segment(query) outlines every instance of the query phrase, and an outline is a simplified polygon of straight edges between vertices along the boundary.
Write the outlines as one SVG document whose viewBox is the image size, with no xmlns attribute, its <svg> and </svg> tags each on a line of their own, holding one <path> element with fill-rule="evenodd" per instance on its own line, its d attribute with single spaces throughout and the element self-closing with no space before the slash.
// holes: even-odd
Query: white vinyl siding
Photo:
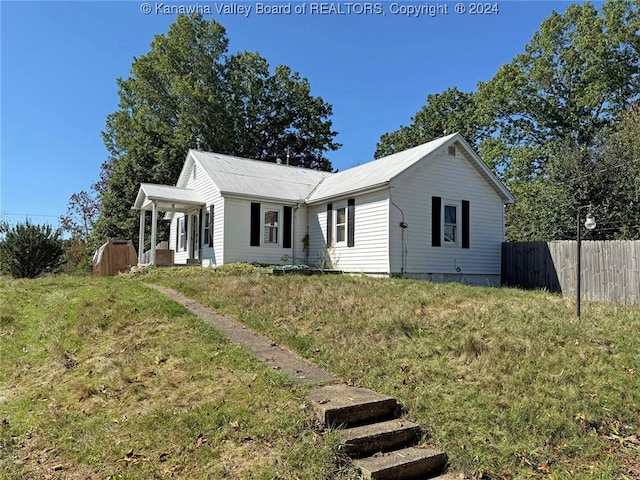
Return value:
<svg viewBox="0 0 640 480">
<path fill-rule="evenodd" d="M 409 169 L 392 182 L 391 194 L 394 202 L 404 212 L 404 220 L 408 226 L 405 230 L 403 247 L 402 229 L 398 226 L 403 219 L 399 209 L 391 206 L 391 236 L 390 249 L 391 265 L 393 273 L 400 273 L 402 268 L 402 250 L 406 251 L 406 273 L 423 274 L 456 274 L 500 275 L 501 246 L 504 236 L 504 201 L 466 157 L 466 151 L 458 146 L 455 156 L 448 155 L 446 148 L 428 162 L 420 162 Z M 442 197 L 441 232 L 443 240 L 446 217 L 444 209 L 449 205 L 456 206 L 456 246 L 461 247 L 462 200 L 470 201 L 470 248 L 452 248 L 443 241 L 441 247 L 433 247 L 431 243 L 432 233 L 431 205 L 433 196 Z"/>
<path fill-rule="evenodd" d="M 189 188 L 198 192 L 206 203 L 203 207 L 203 220 L 205 213 L 209 211 L 209 206 L 214 205 L 213 247 L 209 247 L 207 243 L 201 245 L 201 255 L 200 257 L 202 266 L 217 266 L 222 264 L 223 252 L 223 246 L 224 200 L 220 193 L 205 174 L 201 174 L 203 170 L 197 167 L 195 178 L 191 169 L 190 174 L 181 176 L 183 182 L 179 182 L 178 186 L 184 188 Z M 180 249 L 176 249 L 176 233 L 177 219 L 185 215 L 181 212 L 176 212 L 171 224 L 170 239 L 170 248 L 175 251 L 174 262 L 177 264 L 183 264 L 187 262 L 188 252 Z M 193 169 L 195 165 L 193 160 L 189 156 L 185 168 Z M 199 207 L 188 212 L 189 215 L 199 215 Z M 200 234 L 200 239 L 204 239 L 204 225 L 201 225 Z"/>
<path fill-rule="evenodd" d="M 346 224 L 348 220 L 347 198 L 341 198 L 331 202 L 333 206 L 333 228 L 336 229 L 340 209 L 345 208 L 345 241 L 338 241 L 337 232 L 333 232 L 334 245 L 327 249 L 327 202 L 309 207 L 309 226 L 310 248 L 309 263 L 320 267 L 324 256 L 330 256 L 333 267 L 348 272 L 379 273 L 389 273 L 388 247 L 389 243 L 388 235 L 389 207 L 387 189 L 376 192 L 360 196 L 350 197 L 355 199 L 354 247 L 348 247 L 346 239 L 347 233 Z"/>
<path fill-rule="evenodd" d="M 305 208 L 292 209 L 292 219 L 293 239 L 291 248 L 283 248 L 282 243 L 283 228 L 281 227 L 285 206 L 256 200 L 247 200 L 238 198 L 228 197 L 225 200 L 225 219 L 224 230 L 225 234 L 224 263 L 239 262 L 255 262 L 267 264 L 284 264 L 299 263 L 304 256 L 302 238 L 306 233 L 306 221 Z M 260 204 L 260 246 L 250 246 L 251 208 L 251 202 Z M 265 243 L 268 226 L 265 220 L 267 212 L 278 212 L 277 243 Z"/>
</svg>

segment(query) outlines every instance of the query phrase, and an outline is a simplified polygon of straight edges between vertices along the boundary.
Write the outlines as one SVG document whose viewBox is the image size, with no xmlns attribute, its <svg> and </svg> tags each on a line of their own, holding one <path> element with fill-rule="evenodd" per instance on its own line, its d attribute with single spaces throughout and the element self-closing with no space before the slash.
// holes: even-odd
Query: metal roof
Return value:
<svg viewBox="0 0 640 480">
<path fill-rule="evenodd" d="M 390 180 L 407 169 L 412 165 L 443 145 L 457 134 L 452 134 L 386 157 L 342 171 L 324 180 L 306 200 L 311 203 L 317 202 L 334 197 L 371 189 L 380 186 L 387 185 Z"/>
<path fill-rule="evenodd" d="M 335 174 L 324 179 L 305 201 L 309 203 L 318 203 L 335 197 L 344 196 L 386 187 L 396 177 L 421 160 L 440 149 L 458 142 L 468 153 L 473 165 L 487 181 L 502 197 L 505 203 L 514 203 L 514 199 L 507 189 L 483 162 L 459 133 L 454 133 L 429 142 Z"/>
<path fill-rule="evenodd" d="M 231 195 L 284 203 L 318 203 L 331 199 L 387 187 L 393 179 L 415 164 L 447 146 L 458 144 L 467 152 L 469 161 L 493 188 L 500 194 L 505 203 L 513 203 L 514 199 L 508 190 L 490 170 L 458 132 L 429 142 L 338 173 L 332 173 L 215 153 L 190 150 L 177 184 L 186 187 L 193 163 L 197 164 L 211 180 L 222 195 Z M 168 212 L 205 204 L 200 195 L 191 189 L 162 185 L 142 184 L 133 208 L 149 210 L 155 200 L 160 210 Z"/>
<path fill-rule="evenodd" d="M 205 203 L 201 196 L 194 190 L 172 186 L 142 183 L 133 207 L 134 210 L 150 210 L 154 202 L 158 205 L 158 209 L 165 212 L 183 210 L 187 207 L 192 206 L 204 205 Z"/>
<path fill-rule="evenodd" d="M 315 187 L 324 179 L 331 176 L 331 173 L 304 168 L 284 165 L 269 162 L 253 160 L 221 154 L 190 150 L 189 154 L 201 166 L 223 195 L 227 194 L 303 203 Z"/>
</svg>

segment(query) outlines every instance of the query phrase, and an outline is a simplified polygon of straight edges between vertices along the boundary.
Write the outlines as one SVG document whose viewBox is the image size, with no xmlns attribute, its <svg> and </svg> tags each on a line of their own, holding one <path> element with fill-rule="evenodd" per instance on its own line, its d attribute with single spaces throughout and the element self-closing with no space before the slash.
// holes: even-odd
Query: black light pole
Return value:
<svg viewBox="0 0 640 480">
<path fill-rule="evenodd" d="M 588 208 L 589 210 L 586 217 L 585 226 L 588 230 L 592 230 L 595 228 L 596 224 L 594 217 L 591 213 L 591 205 L 579 206 L 577 212 L 577 263 L 576 286 L 576 309 L 577 317 L 580 318 L 581 314 L 581 230 L 580 211 L 583 209 Z"/>
</svg>

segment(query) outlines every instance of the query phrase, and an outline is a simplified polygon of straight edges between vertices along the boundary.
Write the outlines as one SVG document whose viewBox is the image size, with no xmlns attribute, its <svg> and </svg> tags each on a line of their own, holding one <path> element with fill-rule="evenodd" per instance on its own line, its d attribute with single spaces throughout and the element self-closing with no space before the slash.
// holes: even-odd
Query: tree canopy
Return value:
<svg viewBox="0 0 640 480">
<path fill-rule="evenodd" d="M 130 78 L 118 78 L 119 109 L 107 117 L 103 138 L 110 157 L 102 166 L 101 179 L 96 185 L 102 209 L 93 233 L 101 239 L 108 237 L 137 238 L 137 218 L 130 210 L 141 182 L 175 184 L 189 147 L 273 162 L 288 155 L 292 165 L 330 171 L 332 166 L 324 154 L 341 146 L 333 140 L 337 133 L 332 130 L 332 107 L 321 98 L 312 96 L 309 82 L 286 66 L 276 66 L 272 74 L 266 60 L 257 53 L 245 52 L 229 55 L 225 28 L 214 20 L 206 21 L 200 15 L 179 16 L 166 35 L 157 35 L 153 41 L 149 53 L 133 60 Z"/>
<path fill-rule="evenodd" d="M 3 238 L 0 242 L 0 271 L 16 278 L 34 278 L 46 272 L 55 272 L 62 265 L 63 245 L 59 230 L 55 230 L 49 225 L 35 225 L 28 219 L 23 223 L 19 223 L 6 231 Z"/>
<path fill-rule="evenodd" d="M 637 108 L 634 104 L 640 96 L 640 0 L 606 0 L 599 9 L 590 3 L 569 5 L 564 13 L 553 12 L 542 24 L 522 53 L 500 68 L 490 81 L 479 84 L 476 92 L 462 94 L 454 87 L 441 94 L 428 95 L 426 104 L 412 119 L 413 124 L 382 136 L 375 155 L 384 154 L 426 142 L 447 132 L 459 131 L 477 148 L 485 161 L 514 194 L 518 203 L 507 210 L 507 238 L 511 240 L 547 240 L 575 237 L 575 213 L 578 206 L 592 204 L 595 212 L 605 222 L 593 232 L 592 238 L 640 238 L 640 233 L 632 227 L 638 224 L 638 216 L 627 206 L 638 205 L 639 198 L 637 161 L 631 152 L 637 151 Z"/>
<path fill-rule="evenodd" d="M 377 146 L 375 157 L 378 158 L 413 147 L 450 133 L 459 132 L 471 143 L 475 143 L 483 137 L 483 130 L 479 120 L 474 102 L 474 94 L 470 92 L 461 92 L 457 87 L 453 87 L 440 94 L 428 94 L 427 103 L 412 118 L 412 123 L 407 126 L 401 126 L 398 131 L 383 134 Z"/>
</svg>

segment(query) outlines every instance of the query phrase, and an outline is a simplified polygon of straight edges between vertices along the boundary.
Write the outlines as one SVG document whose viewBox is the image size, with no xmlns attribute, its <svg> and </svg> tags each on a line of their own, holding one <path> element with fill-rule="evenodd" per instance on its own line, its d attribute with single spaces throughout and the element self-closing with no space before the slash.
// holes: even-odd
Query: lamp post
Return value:
<svg viewBox="0 0 640 480">
<path fill-rule="evenodd" d="M 593 230 L 596 226 L 595 219 L 591 212 L 591 205 L 587 205 L 583 206 L 579 206 L 577 210 L 577 264 L 576 287 L 576 293 L 577 317 L 580 318 L 581 314 L 581 228 L 580 211 L 583 209 L 588 208 L 588 213 L 587 213 L 584 225 L 587 230 Z"/>
</svg>

